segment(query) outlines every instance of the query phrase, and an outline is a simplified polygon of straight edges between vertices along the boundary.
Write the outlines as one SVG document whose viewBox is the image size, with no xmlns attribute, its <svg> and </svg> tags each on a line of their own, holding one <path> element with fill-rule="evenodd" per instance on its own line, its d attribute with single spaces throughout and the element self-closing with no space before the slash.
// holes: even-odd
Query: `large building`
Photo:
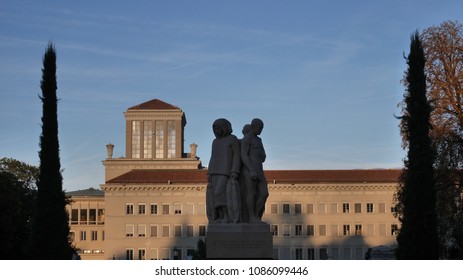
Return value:
<svg viewBox="0 0 463 280">
<path fill-rule="evenodd" d="M 186 124 L 185 113 L 180 108 L 156 99 L 128 108 L 124 114 L 126 121 L 126 158 L 112 158 L 113 145 L 107 145 L 107 159 L 102 162 L 105 168 L 105 183 L 100 186 L 104 194 L 96 197 L 83 194 L 71 193 L 74 203 L 69 206 L 71 226 L 76 246 L 80 249 L 82 259 L 188 259 L 196 248 L 198 240 L 206 238 L 208 221 L 206 217 L 205 195 L 207 182 L 205 170 L 196 154 L 196 144 L 192 143 L 189 152 L 185 153 L 183 132 Z M 267 170 L 266 174 L 270 195 L 267 201 L 263 220 L 271 225 L 273 233 L 273 259 L 363 259 L 369 248 L 380 246 L 395 247 L 398 221 L 394 216 L 393 194 L 396 188 L 400 170 Z M 100 232 L 92 242 L 96 230 Z M 92 213 L 96 213 L 94 224 Z"/>
</svg>

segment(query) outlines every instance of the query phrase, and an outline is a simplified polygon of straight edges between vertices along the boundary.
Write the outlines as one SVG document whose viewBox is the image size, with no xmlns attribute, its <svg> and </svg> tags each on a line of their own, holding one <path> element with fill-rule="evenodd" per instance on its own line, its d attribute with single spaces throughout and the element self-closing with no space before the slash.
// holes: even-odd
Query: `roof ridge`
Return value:
<svg viewBox="0 0 463 280">
<path fill-rule="evenodd" d="M 128 110 L 147 110 L 151 109 L 158 110 L 180 110 L 180 108 L 179 107 L 168 103 L 159 99 L 153 99 L 148 101 L 147 101 L 134 106 L 128 108 Z"/>
</svg>

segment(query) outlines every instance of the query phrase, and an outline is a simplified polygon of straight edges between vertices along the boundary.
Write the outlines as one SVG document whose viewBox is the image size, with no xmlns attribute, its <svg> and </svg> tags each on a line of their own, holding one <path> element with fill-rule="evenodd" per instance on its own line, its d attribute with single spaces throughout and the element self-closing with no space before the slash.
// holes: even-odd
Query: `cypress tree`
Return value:
<svg viewBox="0 0 463 280">
<path fill-rule="evenodd" d="M 406 73 L 406 81 L 407 89 L 404 95 L 404 113 L 401 119 L 402 133 L 408 145 L 407 157 L 404 161 L 404 170 L 402 174 L 397 195 L 400 211 L 401 228 L 397 239 L 398 243 L 397 258 L 402 259 L 438 259 L 438 241 L 436 207 L 436 193 L 434 173 L 434 167 L 435 154 L 430 136 L 431 125 L 430 118 L 432 108 L 426 94 L 425 60 L 423 48 L 420 40 L 418 30 L 411 37 L 410 52 L 407 58 L 408 69 Z"/>
<path fill-rule="evenodd" d="M 43 104 L 42 125 L 42 133 L 40 137 L 40 149 L 39 153 L 40 163 L 39 169 L 40 171 L 37 183 L 38 191 L 32 232 L 31 255 L 32 259 L 58 260 L 63 259 L 71 259 L 73 253 L 73 249 L 69 240 L 69 232 L 68 215 L 66 209 L 67 201 L 62 186 L 62 180 L 59 151 L 57 107 L 56 55 L 55 49 L 52 43 L 49 43 L 43 58 L 43 64 L 41 85 L 42 95 L 40 98 Z"/>
</svg>

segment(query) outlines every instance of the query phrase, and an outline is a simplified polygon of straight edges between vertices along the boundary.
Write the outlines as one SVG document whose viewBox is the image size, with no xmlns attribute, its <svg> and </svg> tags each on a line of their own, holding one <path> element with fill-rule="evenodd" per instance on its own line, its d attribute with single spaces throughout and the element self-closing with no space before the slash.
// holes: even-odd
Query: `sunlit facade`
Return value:
<svg viewBox="0 0 463 280">
<path fill-rule="evenodd" d="M 110 152 L 103 162 L 105 169 L 105 183 L 100 186 L 105 196 L 99 197 L 104 209 L 104 224 L 96 224 L 102 227 L 103 234 L 101 259 L 188 259 L 196 248 L 198 240 L 206 237 L 208 224 L 205 212 L 206 171 L 196 154 L 196 145 L 192 143 L 190 152 L 185 154 L 183 133 L 186 122 L 185 116 L 180 108 L 156 99 L 129 108 L 124 114 L 126 121 L 126 158 L 113 158 Z M 364 259 L 368 248 L 379 246 L 395 247 L 398 222 L 394 215 L 394 205 L 392 200 L 400 170 L 267 170 L 266 174 L 270 195 L 267 202 L 263 220 L 271 225 L 274 246 L 273 259 Z M 80 230 L 71 219 L 71 227 L 75 234 Z"/>
</svg>

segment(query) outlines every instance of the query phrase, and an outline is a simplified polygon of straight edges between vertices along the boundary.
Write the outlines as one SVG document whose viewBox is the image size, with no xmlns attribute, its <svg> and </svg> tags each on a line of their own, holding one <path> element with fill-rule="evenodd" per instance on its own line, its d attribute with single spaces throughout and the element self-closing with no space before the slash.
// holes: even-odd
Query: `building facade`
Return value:
<svg viewBox="0 0 463 280">
<path fill-rule="evenodd" d="M 108 157 L 103 162 L 105 169 L 105 183 L 100 186 L 105 195 L 99 198 L 104 208 L 104 222 L 95 224 L 102 227 L 102 251 L 88 247 L 86 242 L 82 243 L 75 242 L 77 247 L 82 246 L 87 253 L 95 251 L 104 259 L 188 259 L 196 248 L 199 239 L 206 239 L 207 225 L 205 198 L 207 180 L 206 171 L 196 154 L 196 144 L 192 143 L 190 153 L 185 153 L 183 145 L 183 135 L 186 119 L 182 109 L 159 100 L 155 99 L 129 108 L 124 114 L 126 121 L 126 158 L 112 158 L 112 145 L 107 145 Z M 395 247 L 398 221 L 394 216 L 393 194 L 396 188 L 400 170 L 267 170 L 266 174 L 270 195 L 267 201 L 263 221 L 269 223 L 273 232 L 274 259 L 363 259 L 369 248 L 379 246 Z M 71 212 L 94 209 L 91 203 L 85 204 L 74 195 Z M 74 234 L 81 234 L 80 221 L 71 220 L 71 227 Z M 86 225 L 90 231 L 90 220 Z M 74 206 L 78 200 L 80 206 Z"/>
</svg>

